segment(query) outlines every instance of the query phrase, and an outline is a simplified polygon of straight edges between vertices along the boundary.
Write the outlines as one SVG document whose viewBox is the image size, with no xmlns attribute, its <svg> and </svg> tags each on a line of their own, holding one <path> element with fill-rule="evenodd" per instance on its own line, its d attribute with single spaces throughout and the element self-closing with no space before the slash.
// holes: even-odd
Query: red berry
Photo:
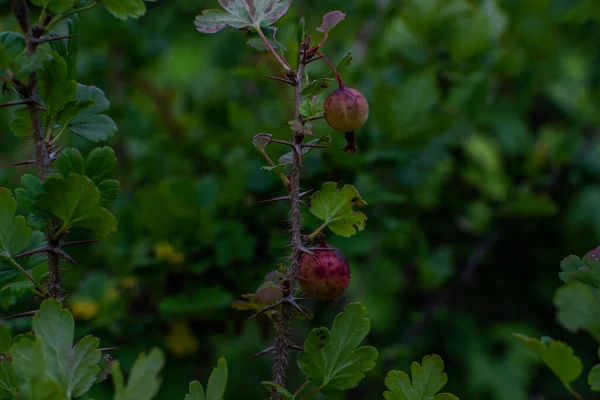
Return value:
<svg viewBox="0 0 600 400">
<path fill-rule="evenodd" d="M 330 301 L 340 296 L 348 287 L 350 280 L 350 271 L 349 266 L 342 252 L 335 248 L 326 245 L 322 247 L 316 247 L 309 249 L 316 254 L 316 258 L 310 255 L 305 253 L 300 257 L 299 276 L 299 285 L 303 292 L 310 298 L 321 301 Z"/>
<path fill-rule="evenodd" d="M 329 95 L 326 100 L 324 106 L 325 111 L 324 116 L 326 121 L 330 127 L 339 132 L 352 132 L 362 127 L 368 119 L 369 111 L 369 106 L 365 97 L 358 91 L 352 88 L 346 87 L 340 87 Z"/>
</svg>

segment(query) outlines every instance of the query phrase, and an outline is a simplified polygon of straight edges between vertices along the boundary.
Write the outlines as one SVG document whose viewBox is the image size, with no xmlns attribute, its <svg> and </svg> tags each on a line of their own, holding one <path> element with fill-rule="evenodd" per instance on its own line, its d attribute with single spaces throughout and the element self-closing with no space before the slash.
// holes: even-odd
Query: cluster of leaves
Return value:
<svg viewBox="0 0 600 400">
<path fill-rule="evenodd" d="M 600 318 L 597 314 L 600 310 L 600 246 L 588 252 L 582 259 L 576 256 L 572 255 L 562 260 L 559 276 L 564 283 L 556 292 L 554 298 L 558 322 L 567 330 L 574 333 L 582 330 L 590 334 L 596 341 L 600 342 Z M 531 338 L 521 334 L 514 334 L 517 338 L 528 346 L 551 369 L 568 391 L 577 395 L 570 384 L 577 380 L 583 372 L 583 365 L 570 346 L 560 341 L 556 341 L 549 337 L 543 337 L 539 340 Z M 592 391 L 596 392 L 600 391 L 600 364 L 596 364 L 588 373 L 587 381 Z M 597 354 L 600 359 L 600 346 Z"/>
</svg>

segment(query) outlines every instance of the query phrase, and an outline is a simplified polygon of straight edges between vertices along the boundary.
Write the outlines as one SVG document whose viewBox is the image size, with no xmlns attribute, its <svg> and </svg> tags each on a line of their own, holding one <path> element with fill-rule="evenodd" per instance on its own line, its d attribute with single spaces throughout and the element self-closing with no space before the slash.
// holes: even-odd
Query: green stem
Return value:
<svg viewBox="0 0 600 400">
<path fill-rule="evenodd" d="M 325 386 L 325 384 L 322 384 L 311 391 L 300 400 L 305 400 L 311 397 L 321 391 Z"/>
<path fill-rule="evenodd" d="M 585 400 L 583 396 L 582 396 L 577 392 L 569 385 L 566 385 L 567 390 L 578 400 Z"/>
<path fill-rule="evenodd" d="M 313 240 L 324 228 L 328 226 L 328 224 L 329 223 L 325 222 L 313 232 L 309 235 L 308 234 L 308 239 L 311 240 Z"/>
<path fill-rule="evenodd" d="M 43 293 L 43 294 L 47 294 L 46 290 L 45 289 L 40 283 L 36 281 L 34 277 L 27 271 L 17 262 L 13 259 L 12 258 L 8 258 L 8 262 L 16 269 L 35 285 L 37 289 Z"/>
<path fill-rule="evenodd" d="M 38 21 L 38 25 L 41 25 L 46 17 L 47 5 L 48 4 L 44 4 L 44 5 L 41 11 Z"/>
<path fill-rule="evenodd" d="M 101 1 L 95 1 L 95 2 L 87 6 L 82 7 L 77 9 L 71 10 L 65 13 L 61 13 L 56 15 L 44 28 L 45 32 L 49 32 L 52 28 L 66 18 L 71 15 L 90 10 L 96 7 Z"/>
<path fill-rule="evenodd" d="M 333 65 L 325 55 L 317 51 L 316 54 L 320 56 L 328 65 L 335 75 L 339 85 L 339 88 L 344 88 L 344 84 L 340 75 L 337 71 L 335 67 Z"/>
<path fill-rule="evenodd" d="M 308 385 L 309 385 L 310 381 L 308 380 L 296 390 L 293 395 L 295 399 Z"/>
<path fill-rule="evenodd" d="M 270 42 L 266 37 L 262 31 L 259 25 L 256 25 L 255 28 L 257 32 L 267 47 L 276 59 L 282 66 L 286 71 L 290 71 L 292 69 L 291 68 L 281 57 L 272 46 Z"/>
</svg>

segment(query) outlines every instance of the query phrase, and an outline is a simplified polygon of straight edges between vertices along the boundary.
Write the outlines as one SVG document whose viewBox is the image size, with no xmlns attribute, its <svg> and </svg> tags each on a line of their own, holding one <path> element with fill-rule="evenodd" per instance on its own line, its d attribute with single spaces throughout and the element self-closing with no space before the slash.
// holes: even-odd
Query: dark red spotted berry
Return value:
<svg viewBox="0 0 600 400">
<path fill-rule="evenodd" d="M 343 294 L 350 282 L 350 271 L 349 266 L 342 252 L 335 248 L 324 244 L 323 246 L 310 248 L 316 255 L 315 257 L 305 253 L 301 256 L 300 261 L 298 281 L 300 287 L 305 294 L 310 298 L 321 301 L 331 301 Z"/>
</svg>

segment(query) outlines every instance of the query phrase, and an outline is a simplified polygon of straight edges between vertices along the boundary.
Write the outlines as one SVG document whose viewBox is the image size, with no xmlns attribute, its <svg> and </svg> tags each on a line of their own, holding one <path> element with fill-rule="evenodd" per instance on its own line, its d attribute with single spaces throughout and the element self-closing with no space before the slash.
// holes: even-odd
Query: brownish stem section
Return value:
<svg viewBox="0 0 600 400">
<path fill-rule="evenodd" d="M 294 143 L 297 151 L 294 151 L 294 161 L 289 185 L 288 185 L 290 204 L 292 250 L 291 255 L 291 264 L 288 269 L 284 284 L 284 288 L 289 291 L 289 296 L 293 296 L 296 284 L 302 247 L 302 229 L 300 215 L 300 175 L 302 163 L 301 154 L 301 145 L 304 139 L 303 131 L 293 131 Z M 289 363 L 288 356 L 289 346 L 292 342 L 290 324 L 292 309 L 292 305 L 284 302 L 282 305 L 281 314 L 277 322 L 277 336 L 275 344 L 273 375 L 274 382 L 285 387 L 287 371 Z M 306 63 L 306 54 L 310 44 L 309 40 L 305 40 L 300 46 L 299 53 L 299 64 L 295 76 L 294 87 L 295 119 L 301 124 L 297 126 L 302 126 L 302 117 L 299 110 L 302 99 L 302 80 Z M 273 392 L 271 399 L 278 400 L 282 397 L 278 392 Z"/>
<path fill-rule="evenodd" d="M 27 100 L 27 106 L 32 126 L 32 136 L 34 143 L 39 178 L 43 181 L 47 178 L 50 172 L 51 161 L 49 144 L 46 141 L 40 113 L 40 103 L 36 72 L 34 71 L 29 75 L 26 93 L 22 93 Z M 35 55 L 40 39 L 44 33 L 44 28 L 36 25 L 32 27 L 30 21 L 29 9 L 25 0 L 12 0 L 13 11 L 23 31 L 26 41 L 26 46 L 27 56 L 31 57 Z M 49 273 L 48 284 L 48 290 L 50 297 L 61 299 L 60 268 L 60 258 L 56 253 L 48 252 Z M 49 242 L 51 238 L 48 231 L 46 235 Z M 59 242 L 53 245 L 59 247 Z"/>
</svg>

